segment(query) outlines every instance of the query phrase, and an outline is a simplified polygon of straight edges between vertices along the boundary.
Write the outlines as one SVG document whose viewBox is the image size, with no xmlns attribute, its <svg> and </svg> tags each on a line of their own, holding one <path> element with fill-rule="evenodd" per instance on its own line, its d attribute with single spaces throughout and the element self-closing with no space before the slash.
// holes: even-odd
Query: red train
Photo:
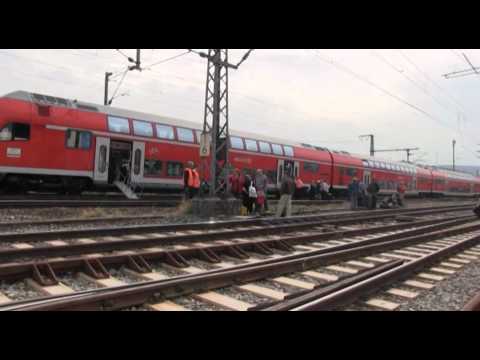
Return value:
<svg viewBox="0 0 480 360">
<path fill-rule="evenodd" d="M 122 171 L 122 163 L 129 163 L 130 177 L 133 183 L 146 189 L 181 189 L 183 185 L 183 166 L 189 159 L 199 163 L 200 124 L 158 116 L 21 91 L 16 91 L 0 98 L 0 183 L 3 189 L 14 186 L 32 189 L 53 186 L 78 192 L 90 188 L 100 188 L 112 185 Z M 270 181 L 271 190 L 276 191 L 286 164 L 292 165 L 296 174 L 307 184 L 313 181 L 324 179 L 331 184 L 335 193 L 344 191 L 355 176 L 367 182 L 373 177 L 377 180 L 383 193 L 393 192 L 401 180 L 407 185 L 408 193 L 420 195 L 449 194 L 480 194 L 480 179 L 471 175 L 416 166 L 411 164 L 364 157 L 291 141 L 232 131 L 230 138 L 230 161 L 233 167 L 239 168 L 248 173 L 258 168 L 264 169 Z"/>
</svg>

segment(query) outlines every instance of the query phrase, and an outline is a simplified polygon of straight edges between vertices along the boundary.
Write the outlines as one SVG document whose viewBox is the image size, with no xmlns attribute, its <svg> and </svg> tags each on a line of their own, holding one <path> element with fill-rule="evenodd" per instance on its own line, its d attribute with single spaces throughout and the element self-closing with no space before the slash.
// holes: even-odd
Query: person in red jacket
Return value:
<svg viewBox="0 0 480 360">
<path fill-rule="evenodd" d="M 239 198 L 242 196 L 242 191 L 244 180 L 243 176 L 242 176 L 240 171 L 237 167 L 231 175 L 230 174 L 229 180 L 231 192 L 234 197 Z"/>
<path fill-rule="evenodd" d="M 403 182 L 400 182 L 397 188 L 398 197 L 400 206 L 404 206 L 404 200 L 405 196 L 406 188 Z"/>
</svg>

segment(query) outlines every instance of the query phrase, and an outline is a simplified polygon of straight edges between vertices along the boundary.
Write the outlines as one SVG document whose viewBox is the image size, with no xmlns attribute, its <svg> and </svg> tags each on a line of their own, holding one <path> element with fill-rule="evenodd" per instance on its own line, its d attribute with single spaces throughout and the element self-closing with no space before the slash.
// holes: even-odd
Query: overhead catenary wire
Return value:
<svg viewBox="0 0 480 360">
<path fill-rule="evenodd" d="M 144 69 L 145 70 L 151 70 L 152 67 L 162 64 L 167 62 L 178 58 L 186 55 L 192 52 L 191 50 L 188 50 L 180 54 L 164 59 L 151 64 L 146 66 Z"/>
<path fill-rule="evenodd" d="M 404 70 L 400 70 L 397 68 L 383 57 L 380 53 L 373 51 L 371 53 L 378 58 L 383 62 L 398 72 L 403 76 L 416 87 L 422 91 L 424 93 L 431 98 L 439 105 L 448 111 L 452 110 L 447 106 L 441 102 L 426 89 L 408 76 Z"/>
<path fill-rule="evenodd" d="M 403 52 L 403 51 L 399 50 L 398 51 L 407 62 L 408 62 L 429 81 L 438 89 L 448 96 L 457 106 L 461 111 L 463 113 L 466 115 L 466 112 L 462 104 L 457 101 L 449 92 L 444 89 L 427 74 L 408 56 Z"/>
</svg>

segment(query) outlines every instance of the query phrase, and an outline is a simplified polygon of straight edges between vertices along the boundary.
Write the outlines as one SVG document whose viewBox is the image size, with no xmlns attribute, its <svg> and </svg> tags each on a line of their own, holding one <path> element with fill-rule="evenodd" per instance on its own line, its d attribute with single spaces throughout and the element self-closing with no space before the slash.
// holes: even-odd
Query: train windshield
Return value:
<svg viewBox="0 0 480 360">
<path fill-rule="evenodd" d="M 12 129 L 11 124 L 9 124 L 3 128 L 0 132 L 0 140 L 3 141 L 8 141 L 12 139 Z"/>
</svg>

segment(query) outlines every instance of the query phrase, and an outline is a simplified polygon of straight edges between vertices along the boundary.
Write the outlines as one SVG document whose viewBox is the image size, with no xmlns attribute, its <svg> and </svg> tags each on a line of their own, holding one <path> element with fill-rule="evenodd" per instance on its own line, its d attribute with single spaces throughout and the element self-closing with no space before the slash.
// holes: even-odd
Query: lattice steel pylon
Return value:
<svg viewBox="0 0 480 360">
<path fill-rule="evenodd" d="M 228 192 L 229 163 L 228 158 L 229 140 L 229 118 L 228 95 L 228 70 L 231 66 L 228 62 L 228 49 L 209 49 L 208 56 L 207 75 L 203 134 L 209 134 L 210 142 L 210 149 L 209 196 L 213 197 L 221 195 Z"/>
</svg>

